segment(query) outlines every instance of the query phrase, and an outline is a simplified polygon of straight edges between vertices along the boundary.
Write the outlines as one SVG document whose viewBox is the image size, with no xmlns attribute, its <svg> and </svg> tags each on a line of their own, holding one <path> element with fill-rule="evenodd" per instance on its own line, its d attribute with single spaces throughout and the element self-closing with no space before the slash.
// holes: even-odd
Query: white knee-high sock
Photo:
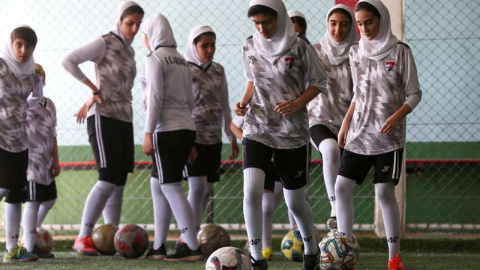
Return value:
<svg viewBox="0 0 480 270">
<path fill-rule="evenodd" d="M 40 205 L 40 203 L 35 201 L 26 202 L 24 211 L 23 220 L 23 244 L 27 251 L 32 252 L 35 244 L 36 239 L 35 235 L 36 231 L 37 220 L 37 216 Z"/>
<path fill-rule="evenodd" d="M 376 195 L 379 200 L 382 212 L 386 235 L 388 243 L 389 251 L 389 258 L 395 257 L 400 251 L 400 217 L 398 205 L 395 194 L 395 185 L 392 183 L 376 183 L 375 186 Z"/>
<path fill-rule="evenodd" d="M 22 209 L 21 207 L 21 203 L 5 203 L 6 231 L 6 247 L 7 251 L 11 251 L 11 249 L 18 246 L 19 230 L 20 232 L 21 213 Z"/>
<path fill-rule="evenodd" d="M 81 229 L 79 235 L 79 239 L 91 235 L 94 226 L 101 214 L 103 210 L 108 199 L 113 192 L 116 186 L 114 184 L 99 180 L 94 186 L 90 192 L 86 200 L 82 217 Z"/>
<path fill-rule="evenodd" d="M 263 229 L 262 238 L 262 247 L 263 249 L 272 247 L 272 227 L 273 215 L 275 211 L 274 193 L 270 191 L 266 191 L 263 193 L 262 204 L 263 224 L 262 231 Z"/>
<path fill-rule="evenodd" d="M 290 190 L 284 189 L 284 195 L 286 203 L 288 207 L 295 219 L 297 223 L 298 228 L 302 236 L 304 244 L 305 250 L 305 254 L 310 255 L 317 254 L 318 250 L 315 240 L 314 232 L 313 225 L 314 227 L 313 214 L 311 208 L 306 199 L 305 193 L 306 191 L 306 186 L 295 190 Z"/>
<path fill-rule="evenodd" d="M 211 199 L 209 198 L 212 196 L 213 188 L 215 183 L 214 182 L 207 182 L 207 187 L 204 194 L 204 202 L 203 209 L 207 209 L 207 207 Z M 207 180 L 208 181 L 208 177 Z"/>
<path fill-rule="evenodd" d="M 117 226 L 118 227 L 120 223 L 122 207 L 124 186 L 116 186 L 114 190 L 108 199 L 106 203 L 102 213 L 103 215 L 105 224 L 113 224 Z"/>
<path fill-rule="evenodd" d="M 55 203 L 56 199 L 51 200 L 42 202 L 41 202 L 38 210 L 37 221 L 37 228 L 40 228 L 42 225 L 49 211 L 53 206 Z"/>
<path fill-rule="evenodd" d="M 10 191 L 10 190 L 2 188 L 0 188 L 0 202 Z"/>
<path fill-rule="evenodd" d="M 183 190 L 181 182 L 175 182 L 177 183 L 161 184 L 161 188 L 163 193 L 168 201 L 174 216 L 180 228 L 181 232 L 181 238 L 188 246 L 191 250 L 195 250 L 199 247 L 196 236 L 197 234 L 195 229 L 194 218 L 192 209 L 185 196 Z"/>
<path fill-rule="evenodd" d="M 335 186 L 336 208 L 338 231 L 341 237 L 351 240 L 352 236 L 354 217 L 353 197 L 353 193 L 356 182 L 355 181 L 339 175 L 338 174 Z"/>
<path fill-rule="evenodd" d="M 195 228 L 196 232 L 199 231 L 202 220 L 203 215 L 205 208 L 204 209 L 205 203 L 205 191 L 207 188 L 207 176 L 201 176 L 197 177 L 188 177 L 189 189 L 187 199 L 193 211 Z"/>
<path fill-rule="evenodd" d="M 168 202 L 161 189 L 161 185 L 158 179 L 152 177 L 150 180 L 150 184 L 152 197 L 154 216 L 154 235 L 153 248 L 158 249 L 161 245 L 165 243 L 167 238 L 170 223 L 171 219 L 171 211 L 170 206 Z"/>
<path fill-rule="evenodd" d="M 249 244 L 251 256 L 256 260 L 261 260 L 263 259 L 261 238 L 262 240 L 262 228 L 263 224 L 262 209 L 262 198 L 265 179 L 265 173 L 263 170 L 256 168 L 247 168 L 243 171 L 244 175 L 244 192 L 243 209 Z"/>
<path fill-rule="evenodd" d="M 330 216 L 336 216 L 335 211 L 335 182 L 337 177 L 338 169 L 340 162 L 340 149 L 337 142 L 333 139 L 329 138 L 324 140 L 320 143 L 318 148 L 322 155 L 323 165 L 323 171 L 324 181 L 327 192 L 328 197 L 331 205 L 331 212 Z"/>
</svg>

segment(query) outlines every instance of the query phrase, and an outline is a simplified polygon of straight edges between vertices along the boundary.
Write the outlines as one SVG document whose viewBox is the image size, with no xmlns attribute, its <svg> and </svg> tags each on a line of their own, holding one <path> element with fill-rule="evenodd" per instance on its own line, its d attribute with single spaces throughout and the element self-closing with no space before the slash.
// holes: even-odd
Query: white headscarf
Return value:
<svg viewBox="0 0 480 270">
<path fill-rule="evenodd" d="M 153 51 L 158 47 L 172 47 L 176 48 L 177 44 L 172 30 L 168 20 L 166 17 L 159 13 L 154 15 L 153 15 L 146 19 L 142 25 L 142 29 L 143 33 L 147 35 L 149 42 L 150 47 Z"/>
<path fill-rule="evenodd" d="M 294 10 L 290 10 L 289 12 L 288 10 L 288 15 L 290 18 L 295 17 L 300 17 L 304 19 L 306 22 L 306 16 L 305 18 L 304 14 L 299 11 Z"/>
<path fill-rule="evenodd" d="M 125 45 L 130 46 L 133 40 L 128 40 L 123 34 L 121 26 L 121 17 L 125 11 L 127 9 L 133 6 L 137 6 L 141 7 L 138 4 L 133 1 L 123 1 L 119 3 L 117 7 L 117 11 L 116 24 L 113 31 L 112 32 L 121 38 Z"/>
<path fill-rule="evenodd" d="M 258 32 L 257 30 L 253 36 L 256 50 L 271 63 L 275 62 L 290 49 L 297 37 L 297 33 L 294 31 L 294 27 L 288 14 L 284 4 L 281 0 L 251 0 L 249 6 L 250 7 L 257 5 L 267 6 L 277 12 L 277 27 L 276 32 L 272 38 L 267 40 Z"/>
<path fill-rule="evenodd" d="M 5 45 L 3 55 L 3 59 L 6 63 L 9 68 L 14 74 L 18 78 L 23 80 L 33 74 L 35 70 L 35 62 L 33 54 L 31 56 L 26 62 L 22 63 L 18 62 L 13 52 L 12 42 L 14 41 L 9 38 Z M 27 27 L 31 29 L 31 27 L 24 25 L 20 26 L 21 27 Z"/>
<path fill-rule="evenodd" d="M 393 48 L 399 41 L 393 34 L 391 30 L 390 14 L 387 8 L 381 1 L 377 0 L 362 0 L 357 3 L 357 5 L 361 2 L 366 2 L 374 6 L 379 12 L 381 16 L 380 21 L 380 30 L 377 36 L 372 40 L 368 40 L 365 36 L 361 35 L 361 38 L 359 42 L 359 55 L 377 61 L 383 59 L 390 53 Z"/>
<path fill-rule="evenodd" d="M 203 67 L 209 64 L 209 63 L 202 62 L 198 55 L 195 44 L 194 43 L 194 39 L 201 35 L 201 34 L 209 32 L 214 32 L 212 28 L 210 26 L 202 25 L 196 25 L 191 31 L 188 37 L 186 47 L 185 57 L 188 62 L 191 62 L 199 66 Z"/>
<path fill-rule="evenodd" d="M 320 42 L 321 48 L 326 54 L 333 65 L 338 65 L 346 61 L 349 57 L 349 49 L 357 39 L 357 36 L 355 24 L 355 18 L 353 13 L 351 9 L 347 6 L 342 4 L 338 4 L 333 7 L 328 11 L 327 15 L 327 19 L 326 26 L 327 30 Z M 329 28 L 329 24 L 328 20 L 331 15 L 331 12 L 335 9 L 341 9 L 345 10 L 350 14 L 352 22 L 350 30 L 347 36 L 343 41 L 339 42 L 335 41 L 330 34 Z"/>
</svg>

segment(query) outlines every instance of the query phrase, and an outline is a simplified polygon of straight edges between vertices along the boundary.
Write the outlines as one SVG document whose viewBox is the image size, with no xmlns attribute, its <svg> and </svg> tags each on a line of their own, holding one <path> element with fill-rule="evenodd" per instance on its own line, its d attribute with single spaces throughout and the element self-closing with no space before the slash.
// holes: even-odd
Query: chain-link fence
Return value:
<svg viewBox="0 0 480 270">
<path fill-rule="evenodd" d="M 424 99 L 414 112 L 408 116 L 407 155 L 407 226 L 410 230 L 428 228 L 452 229 L 467 228 L 480 229 L 480 216 L 474 205 L 480 205 L 480 128 L 480 50 L 480 2 L 465 0 L 415 1 L 407 0 L 405 4 L 405 22 L 406 42 L 414 52 Z M 34 55 L 37 62 L 44 66 L 47 76 L 45 95 L 56 103 L 58 119 L 57 133 L 63 171 L 57 179 L 58 200 L 44 223 L 56 229 L 75 229 L 80 222 L 85 199 L 97 178 L 85 126 L 76 124 L 73 115 L 89 94 L 89 90 L 64 71 L 60 64 L 63 57 L 74 49 L 110 31 L 114 27 L 117 1 L 67 0 L 44 1 L 24 0 L 0 0 L 2 24 L 0 31 L 0 42 L 7 42 L 11 29 L 21 24 L 28 24 L 37 31 L 39 42 Z M 138 0 L 148 16 L 161 11 L 170 21 L 181 53 L 185 52 L 185 42 L 191 28 L 198 24 L 211 25 L 217 33 L 217 50 L 214 59 L 225 67 L 229 88 L 231 106 L 242 97 L 245 82 L 241 60 L 242 41 L 256 30 L 246 15 L 249 1 L 195 0 L 166 0 L 162 1 Z M 152 204 L 149 188 L 149 158 L 143 155 L 140 146 L 143 139 L 144 115 L 139 81 L 137 77 L 133 91 L 134 122 L 136 150 L 136 169 L 126 185 L 121 223 L 153 224 Z M 223 150 L 222 180 L 215 185 L 211 220 L 221 224 L 230 224 L 230 228 L 241 228 L 244 221 L 242 211 L 242 175 L 240 161 L 228 161 L 229 147 L 226 143 Z M 303 11 L 308 21 L 307 36 L 312 43 L 318 43 L 325 31 L 325 14 L 335 1 L 290 1 L 285 1 L 287 8 Z M 320 155 L 314 153 L 311 168 L 311 184 L 308 190 L 316 224 L 324 224 L 331 210 L 323 182 Z M 367 180 L 364 185 L 357 187 L 355 193 L 355 222 L 364 228 L 371 229 L 374 210 L 374 188 Z M 141 70 L 147 53 L 138 34 L 133 44 L 136 53 L 137 69 Z M 286 206 L 282 203 L 274 218 L 276 225 L 288 223 Z M 89 63 L 80 67 L 88 74 L 93 74 L 93 65 Z"/>
</svg>

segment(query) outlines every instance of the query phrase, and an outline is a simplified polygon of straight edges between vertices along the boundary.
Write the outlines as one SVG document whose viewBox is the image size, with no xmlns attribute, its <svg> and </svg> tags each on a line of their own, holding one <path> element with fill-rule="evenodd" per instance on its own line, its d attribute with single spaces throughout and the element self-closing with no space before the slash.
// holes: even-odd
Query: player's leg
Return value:
<svg viewBox="0 0 480 270">
<path fill-rule="evenodd" d="M 278 175 L 276 174 L 274 166 L 272 162 L 269 162 L 266 169 L 266 174 L 263 194 L 262 201 L 262 214 L 263 218 L 262 227 L 262 253 L 264 258 L 269 262 L 272 258 L 272 230 L 273 216 L 276 208 L 275 201 L 275 179 Z"/>
<path fill-rule="evenodd" d="M 375 161 L 375 174 L 374 178 L 376 195 L 379 201 L 380 205 L 382 211 L 389 251 L 389 269 L 403 269 L 403 265 L 400 258 L 400 214 L 395 193 L 395 186 L 397 185 L 400 178 L 401 168 L 403 156 L 403 149 L 398 149 L 398 150 L 380 155 L 378 155 Z"/>
<path fill-rule="evenodd" d="M 49 211 L 54 205 L 56 201 L 56 199 L 52 199 L 50 200 L 41 202 L 39 207 L 37 219 L 37 228 L 40 228 L 42 225 Z"/>
<path fill-rule="evenodd" d="M 279 174 L 283 182 L 284 186 L 283 190 L 286 204 L 294 217 L 297 223 L 298 228 L 302 236 L 304 244 L 304 269 L 312 269 L 318 265 L 319 257 L 319 250 L 316 243 L 314 233 L 314 228 L 313 213 L 305 195 L 309 174 L 309 154 L 308 145 L 296 149 L 280 150 L 276 149 L 274 155 L 275 164 Z"/>
<path fill-rule="evenodd" d="M 344 150 L 341 161 L 339 171 L 335 185 L 335 189 L 337 220 L 338 231 L 340 236 L 351 241 L 353 232 L 354 216 L 353 193 L 356 184 L 361 184 L 372 166 L 372 158 L 369 156 L 360 155 Z"/>
<path fill-rule="evenodd" d="M 167 255 L 165 259 L 170 261 L 181 260 L 199 260 L 203 259 L 196 237 L 196 233 L 193 212 L 191 207 L 183 191 L 182 184 L 182 173 L 193 146 L 196 132 L 188 130 L 178 130 L 169 132 L 162 132 L 154 134 L 154 152 L 156 165 L 159 169 L 158 174 L 160 181 L 162 191 L 171 208 L 173 214 L 181 231 L 181 237 L 185 244 L 183 249 L 176 250 L 175 254 Z"/>
<path fill-rule="evenodd" d="M 243 151 L 243 160 L 244 190 L 243 210 L 251 256 L 256 261 L 260 261 L 264 260 L 262 252 L 262 228 L 263 224 L 262 207 L 263 190 L 265 181 L 265 177 L 266 165 L 271 159 L 273 151 L 272 149 L 258 142 L 244 138 L 242 143 Z"/>
<path fill-rule="evenodd" d="M 27 190 L 28 194 L 28 198 L 25 204 L 23 219 L 23 245 L 29 252 L 33 252 L 35 243 L 35 239 L 37 220 L 37 216 L 40 205 L 40 202 L 38 202 L 36 197 L 37 191 L 37 184 L 32 181 L 28 181 L 28 188 Z"/>
<path fill-rule="evenodd" d="M 204 209 L 205 191 L 207 187 L 207 176 L 206 175 L 202 176 L 188 176 L 188 186 L 189 186 L 187 199 L 193 211 L 194 217 L 195 229 L 198 234 L 202 220 Z"/>
<path fill-rule="evenodd" d="M 118 227 L 120 223 L 121 213 L 123 201 L 123 197 L 124 185 L 120 185 L 122 186 L 116 186 L 114 190 L 108 199 L 102 212 L 104 219 L 105 224 L 112 224 L 117 226 Z"/>
</svg>

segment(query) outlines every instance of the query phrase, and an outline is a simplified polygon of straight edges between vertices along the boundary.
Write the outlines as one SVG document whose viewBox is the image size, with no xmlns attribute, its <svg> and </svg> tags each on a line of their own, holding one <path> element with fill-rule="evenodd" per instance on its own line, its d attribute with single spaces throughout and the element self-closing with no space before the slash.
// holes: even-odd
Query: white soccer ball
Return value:
<svg viewBox="0 0 480 270">
<path fill-rule="evenodd" d="M 36 231 L 36 245 L 42 250 L 46 252 L 51 252 L 53 248 L 53 238 L 51 234 L 46 230 L 41 228 L 38 228 Z"/>
<path fill-rule="evenodd" d="M 341 269 L 349 270 L 350 269 L 354 269 L 355 263 L 357 261 L 359 254 L 359 245 L 357 239 L 353 236 L 352 241 L 348 241 L 344 238 L 339 238 L 337 231 L 332 230 L 325 236 L 318 246 L 320 250 L 321 254 L 320 261 L 320 267 L 322 270 Z"/>
<path fill-rule="evenodd" d="M 244 253 L 241 249 L 233 247 L 223 247 L 215 251 L 208 257 L 205 268 L 207 270 L 219 270 L 226 269 L 247 270 L 251 270 L 252 268 L 250 259 L 248 255 Z"/>
</svg>

